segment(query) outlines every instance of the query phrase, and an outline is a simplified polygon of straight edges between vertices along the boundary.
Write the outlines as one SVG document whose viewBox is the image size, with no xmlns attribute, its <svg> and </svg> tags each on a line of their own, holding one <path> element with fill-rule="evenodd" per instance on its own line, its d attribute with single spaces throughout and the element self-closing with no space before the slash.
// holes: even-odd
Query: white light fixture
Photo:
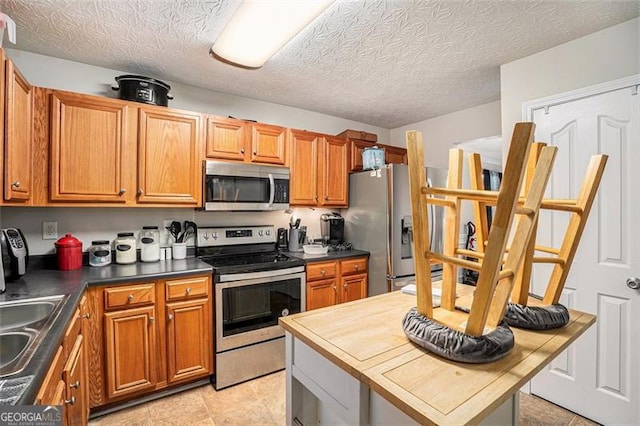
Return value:
<svg viewBox="0 0 640 426">
<path fill-rule="evenodd" d="M 335 0 L 244 0 L 211 48 L 211 53 L 225 61 L 250 68 L 259 68 L 282 47 L 329 6 Z"/>
</svg>

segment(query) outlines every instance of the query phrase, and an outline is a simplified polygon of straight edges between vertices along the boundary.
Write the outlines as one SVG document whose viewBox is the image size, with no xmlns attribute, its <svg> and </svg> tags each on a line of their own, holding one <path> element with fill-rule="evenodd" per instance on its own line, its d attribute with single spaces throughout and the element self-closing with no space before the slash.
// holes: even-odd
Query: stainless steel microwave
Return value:
<svg viewBox="0 0 640 426">
<path fill-rule="evenodd" d="M 215 161 L 204 161 L 204 210 L 209 211 L 253 211 L 284 210 L 289 209 L 290 172 L 288 167 L 260 165 Z"/>
</svg>

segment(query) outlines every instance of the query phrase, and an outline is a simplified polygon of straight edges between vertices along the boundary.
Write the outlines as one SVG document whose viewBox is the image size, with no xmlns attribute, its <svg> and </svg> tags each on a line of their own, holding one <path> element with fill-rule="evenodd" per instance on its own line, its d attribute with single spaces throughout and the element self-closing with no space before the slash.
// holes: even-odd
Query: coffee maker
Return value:
<svg viewBox="0 0 640 426">
<path fill-rule="evenodd" d="M 327 214 L 323 214 L 320 216 L 322 237 L 324 242 L 332 245 L 344 243 L 344 220 L 339 213 L 335 212 Z"/>
</svg>

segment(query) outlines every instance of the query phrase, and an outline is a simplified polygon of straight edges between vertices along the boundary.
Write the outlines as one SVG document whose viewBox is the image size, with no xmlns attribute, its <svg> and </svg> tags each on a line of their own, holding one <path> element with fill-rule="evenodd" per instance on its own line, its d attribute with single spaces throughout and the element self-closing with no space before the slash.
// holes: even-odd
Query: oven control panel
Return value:
<svg viewBox="0 0 640 426">
<path fill-rule="evenodd" d="M 198 227 L 197 232 L 197 243 L 199 247 L 219 246 L 245 244 L 268 243 L 274 243 L 277 237 L 274 226 L 270 225 L 262 225 L 260 226 L 217 227 Z"/>
</svg>

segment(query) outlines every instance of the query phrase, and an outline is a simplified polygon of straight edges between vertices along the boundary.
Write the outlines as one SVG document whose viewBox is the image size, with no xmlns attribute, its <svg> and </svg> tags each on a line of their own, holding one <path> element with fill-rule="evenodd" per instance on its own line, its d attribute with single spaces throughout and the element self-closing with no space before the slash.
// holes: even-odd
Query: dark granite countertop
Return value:
<svg viewBox="0 0 640 426">
<path fill-rule="evenodd" d="M 368 257 L 371 254 L 367 251 L 352 249 L 353 250 L 333 251 L 329 252 L 326 254 L 317 255 L 313 254 L 305 254 L 302 252 L 283 252 L 289 256 L 290 256 L 302 259 L 307 263 L 312 262 L 339 260 L 350 258 L 366 256 Z"/>
<path fill-rule="evenodd" d="M 212 273 L 211 266 L 195 258 L 187 258 L 182 260 L 166 260 L 150 263 L 139 262 L 131 265 L 118 265 L 114 264 L 103 267 L 87 267 L 73 271 L 62 271 L 50 269 L 30 270 L 19 280 L 6 284 L 6 292 L 0 295 L 0 302 L 11 301 L 56 295 L 66 295 L 59 313 L 26 366 L 20 373 L 5 377 L 0 377 L 0 402 L 7 398 L 16 390 L 11 386 L 21 379 L 31 377 L 19 398 L 8 402 L 19 405 L 32 404 L 58 347 L 62 341 L 65 329 L 72 317 L 86 287 L 96 285 L 109 285 L 198 273 Z"/>
</svg>

